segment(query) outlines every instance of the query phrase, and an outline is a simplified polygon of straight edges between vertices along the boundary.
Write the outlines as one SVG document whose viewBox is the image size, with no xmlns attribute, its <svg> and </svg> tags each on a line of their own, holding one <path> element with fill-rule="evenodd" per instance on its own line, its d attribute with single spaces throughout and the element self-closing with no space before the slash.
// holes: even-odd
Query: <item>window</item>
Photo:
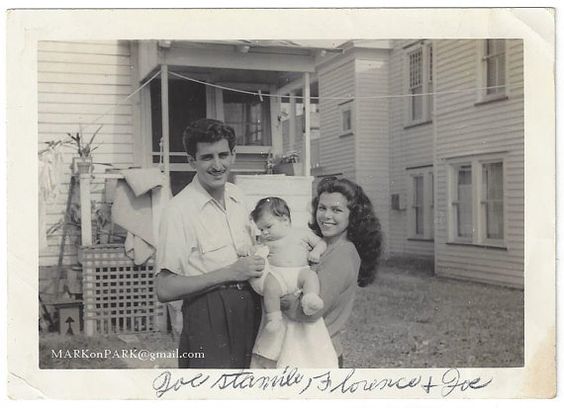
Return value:
<svg viewBox="0 0 564 408">
<path fill-rule="evenodd" d="M 414 199 L 413 197 L 414 205 L 413 205 L 415 220 L 415 235 L 423 235 L 424 231 L 424 217 L 423 219 L 424 211 L 424 194 L 423 183 L 424 179 L 423 176 L 417 176 L 413 178 L 414 186 Z"/>
<path fill-rule="evenodd" d="M 458 167 L 456 177 L 456 197 L 453 203 L 455 205 L 456 229 L 456 238 L 461 238 L 465 240 L 471 240 L 473 231 L 472 218 L 472 173 L 470 165 L 463 165 Z"/>
<path fill-rule="evenodd" d="M 480 49 L 481 58 L 480 69 L 480 89 L 479 99 L 483 101 L 505 98 L 506 94 L 507 83 L 506 79 L 507 75 L 506 70 L 506 41 L 502 39 L 487 39 L 481 42 Z"/>
<path fill-rule="evenodd" d="M 482 166 L 482 196 L 483 198 L 481 202 L 482 206 L 485 237 L 487 239 L 503 239 L 503 167 L 501 162 L 495 163 L 484 163 Z"/>
<path fill-rule="evenodd" d="M 433 83 L 432 70 L 432 44 L 423 42 L 415 46 L 409 48 L 407 52 L 407 92 L 410 96 L 407 99 L 407 116 L 406 125 L 413 125 L 427 122 L 431 120 Z"/>
<path fill-rule="evenodd" d="M 409 171 L 410 183 L 408 220 L 409 226 L 409 238 L 428 239 L 433 239 L 434 223 L 433 194 L 433 172 L 428 167 L 421 169 L 417 169 Z"/>
<path fill-rule="evenodd" d="M 354 131 L 354 124 L 353 105 L 353 101 L 348 101 L 339 105 L 340 123 L 340 135 L 344 136 L 345 135 L 352 134 Z"/>
<path fill-rule="evenodd" d="M 449 216 L 450 224 L 450 241 L 458 242 L 500 246 L 504 246 L 504 214 L 503 161 L 499 159 L 495 160 L 487 160 L 475 159 L 468 162 L 452 165 L 450 175 L 451 180 L 450 189 L 450 199 L 451 207 Z"/>
<path fill-rule="evenodd" d="M 350 109 L 348 109 L 342 111 L 342 127 L 341 131 L 344 132 L 348 132 L 352 130 L 352 113 Z"/>
<path fill-rule="evenodd" d="M 224 91 L 223 96 L 223 110 L 224 122 L 234 128 L 238 145 L 256 145 L 263 146 L 271 144 L 270 131 L 270 113 L 269 104 L 270 98 L 264 98 L 262 102 L 257 96 L 229 91 Z"/>
</svg>

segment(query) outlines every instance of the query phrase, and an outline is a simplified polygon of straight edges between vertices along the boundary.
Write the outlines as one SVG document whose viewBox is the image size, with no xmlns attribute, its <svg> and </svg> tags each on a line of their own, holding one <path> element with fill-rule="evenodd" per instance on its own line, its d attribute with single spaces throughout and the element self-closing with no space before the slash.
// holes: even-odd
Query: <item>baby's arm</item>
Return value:
<svg viewBox="0 0 564 408">
<path fill-rule="evenodd" d="M 267 321 L 265 329 L 269 331 L 275 331 L 280 328 L 282 320 L 282 315 L 280 309 L 280 297 L 282 293 L 279 283 L 272 274 L 268 274 L 265 279 L 264 285 L 263 298 L 264 298 L 265 316 Z"/>
<path fill-rule="evenodd" d="M 315 263 L 319 263 L 321 255 L 325 252 L 327 248 L 327 244 L 323 239 L 312 232 L 312 231 L 307 230 L 306 241 L 313 249 L 309 252 L 308 257 L 308 261 Z"/>
<path fill-rule="evenodd" d="M 322 309 L 324 305 L 323 300 L 319 297 L 320 289 L 320 283 L 317 274 L 309 268 L 304 268 L 300 273 L 298 279 L 298 286 L 302 288 L 304 294 L 301 301 L 303 312 L 307 315 L 311 315 Z"/>
</svg>

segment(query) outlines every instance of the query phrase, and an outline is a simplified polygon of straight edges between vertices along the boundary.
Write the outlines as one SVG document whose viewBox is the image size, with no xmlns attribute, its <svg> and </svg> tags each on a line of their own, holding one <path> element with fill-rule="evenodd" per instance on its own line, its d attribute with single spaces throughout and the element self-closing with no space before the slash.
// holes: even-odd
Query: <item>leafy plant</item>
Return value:
<svg viewBox="0 0 564 408">
<path fill-rule="evenodd" d="M 101 129 L 103 125 L 100 125 L 92 135 L 87 143 L 84 143 L 84 140 L 82 138 L 81 132 L 76 132 L 76 134 L 67 133 L 71 140 L 69 143 L 74 144 L 78 154 L 82 159 L 86 159 L 90 158 L 93 151 L 99 147 L 99 146 L 92 147 L 92 143 L 93 143 L 96 136 Z"/>
<path fill-rule="evenodd" d="M 299 153 L 295 151 L 291 151 L 281 156 L 279 160 L 279 163 L 298 163 L 299 161 Z"/>
</svg>

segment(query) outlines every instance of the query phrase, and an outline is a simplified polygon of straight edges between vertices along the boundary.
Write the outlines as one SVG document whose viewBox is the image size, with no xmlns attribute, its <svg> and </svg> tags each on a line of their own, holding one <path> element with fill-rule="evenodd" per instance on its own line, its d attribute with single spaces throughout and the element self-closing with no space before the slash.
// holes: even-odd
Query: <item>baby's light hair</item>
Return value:
<svg viewBox="0 0 564 408">
<path fill-rule="evenodd" d="M 274 216 L 282 218 L 285 217 L 291 222 L 290 210 L 288 205 L 282 198 L 278 197 L 267 197 L 258 201 L 254 209 L 250 214 L 252 219 L 255 223 L 266 213 L 270 213 Z"/>
</svg>

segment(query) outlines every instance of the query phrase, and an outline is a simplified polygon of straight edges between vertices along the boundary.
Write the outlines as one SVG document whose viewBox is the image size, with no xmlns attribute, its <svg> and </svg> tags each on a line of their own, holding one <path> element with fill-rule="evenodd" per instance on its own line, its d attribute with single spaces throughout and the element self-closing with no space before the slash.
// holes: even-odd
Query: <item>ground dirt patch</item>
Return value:
<svg viewBox="0 0 564 408">
<path fill-rule="evenodd" d="M 348 323 L 344 341 L 345 356 L 345 366 L 350 367 L 503 367 L 523 366 L 524 332 L 524 299 L 522 290 L 457 280 L 439 278 L 427 273 L 399 266 L 383 266 L 380 270 L 377 279 L 371 286 L 359 289 L 352 317 Z"/>
<path fill-rule="evenodd" d="M 435 277 L 426 270 L 396 264 L 381 267 L 376 281 L 368 287 L 358 289 L 353 315 L 347 325 L 343 340 L 345 367 L 372 368 L 402 367 L 407 368 L 438 367 L 515 367 L 523 365 L 524 334 L 524 314 L 523 291 L 496 286 Z M 47 335 L 40 335 L 40 368 L 159 368 L 176 367 L 176 359 L 164 355 L 177 348 L 176 343 L 169 334 L 136 334 L 137 341 L 129 344 L 116 336 L 98 337 Z M 123 358 L 84 358 L 59 358 L 54 352 L 85 349 L 94 352 L 109 350 L 134 350 L 133 357 Z M 147 350 L 154 353 L 161 352 L 165 354 L 154 354 L 148 358 L 136 358 L 135 351 Z"/>
</svg>

